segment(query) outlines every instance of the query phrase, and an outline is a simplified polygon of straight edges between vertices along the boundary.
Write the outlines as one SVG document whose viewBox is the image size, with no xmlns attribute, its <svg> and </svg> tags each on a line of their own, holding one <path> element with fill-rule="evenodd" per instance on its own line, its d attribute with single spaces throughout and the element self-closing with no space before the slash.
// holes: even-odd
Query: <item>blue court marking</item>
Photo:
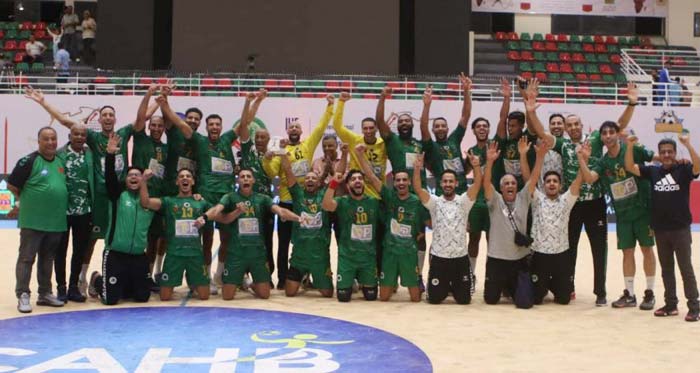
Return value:
<svg viewBox="0 0 700 373">
<path fill-rule="evenodd" d="M 228 371 L 235 372 L 317 371 L 328 372 L 432 372 L 432 365 L 425 353 L 412 343 L 398 336 L 372 327 L 330 318 L 295 313 L 247 309 L 208 307 L 142 307 L 138 308 L 117 308 L 57 313 L 0 320 L 0 371 L 30 370 L 35 371 L 70 371 L 81 369 L 121 372 L 143 371 L 188 372 Z"/>
</svg>

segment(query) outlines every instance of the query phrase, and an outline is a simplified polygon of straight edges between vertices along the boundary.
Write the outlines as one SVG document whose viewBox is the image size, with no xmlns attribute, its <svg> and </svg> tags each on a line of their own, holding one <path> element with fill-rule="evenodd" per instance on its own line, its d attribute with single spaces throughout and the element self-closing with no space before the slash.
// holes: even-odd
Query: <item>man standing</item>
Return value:
<svg viewBox="0 0 700 373">
<path fill-rule="evenodd" d="M 94 168 L 92 152 L 86 144 L 87 134 L 87 126 L 79 124 L 70 128 L 69 143 L 57 151 L 57 157 L 64 162 L 68 197 L 67 224 L 69 230 L 63 236 L 55 261 L 55 269 L 58 298 L 64 301 L 83 302 L 87 299 L 79 292 L 78 281 L 86 250 L 89 245 L 92 221 L 92 210 L 94 191 Z M 70 231 L 72 231 L 72 256 L 70 266 L 70 276 L 67 290 L 66 285 L 66 258 Z"/>
<path fill-rule="evenodd" d="M 64 7 L 64 13 L 61 19 L 61 27 L 63 30 L 63 34 L 62 41 L 71 56 L 79 61 L 78 54 L 78 43 L 76 31 L 76 27 L 81 24 L 78 15 L 73 13 L 73 6 L 68 5 Z"/>
<path fill-rule="evenodd" d="M 466 244 L 468 216 L 481 187 L 482 177 L 478 156 L 471 156 L 470 162 L 474 170 L 474 182 L 465 193 L 457 195 L 455 191 L 458 187 L 456 171 L 449 169 L 444 170 L 440 176 L 440 183 L 443 194 L 439 197 L 430 194 L 422 187 L 419 172 L 423 165 L 423 157 L 419 156 L 414 166 L 413 175 L 413 185 L 422 203 L 430 213 L 433 229 L 433 240 L 430 250 L 430 266 L 428 283 L 428 301 L 432 304 L 440 304 L 451 291 L 457 304 L 468 304 L 471 300 L 471 274 L 472 270 L 469 265 L 467 244 Z"/>
<path fill-rule="evenodd" d="M 24 313 L 31 312 L 29 283 L 33 264 L 38 255 L 37 278 L 39 284 L 37 305 L 45 306 L 62 307 L 64 303 L 51 294 L 51 279 L 54 257 L 66 228 L 66 213 L 68 205 L 68 195 L 63 161 L 56 157 L 57 141 L 56 131 L 50 127 L 42 127 L 38 133 L 39 150 L 20 159 L 8 179 L 8 188 L 14 195 L 16 202 L 8 217 L 16 217 L 19 212 L 20 242 L 19 253 L 16 265 L 16 285 L 15 292 L 18 299 L 18 311 Z"/>
<path fill-rule="evenodd" d="M 95 62 L 95 50 L 94 48 L 96 32 L 97 25 L 95 20 L 88 9 L 83 12 L 82 31 L 82 45 L 83 63 L 89 66 L 94 66 Z"/>
<path fill-rule="evenodd" d="M 685 132 L 679 136 L 679 141 L 688 149 L 692 161 L 692 165 L 678 163 L 676 159 L 676 143 L 670 139 L 664 139 L 659 142 L 658 149 L 661 160 L 661 165 L 640 166 L 634 163 L 633 147 L 637 139 L 633 136 L 628 136 L 625 157 L 625 169 L 632 174 L 648 180 L 653 184 L 651 207 L 652 211 L 651 224 L 656 236 L 659 260 L 662 268 L 662 275 L 665 291 L 664 295 L 665 305 L 654 312 L 655 316 L 670 316 L 678 314 L 675 276 L 674 251 L 676 256 L 681 274 L 688 310 L 685 320 L 691 322 L 700 320 L 700 307 L 698 303 L 698 289 L 691 261 L 691 235 L 690 231 L 691 215 L 689 208 L 690 183 L 700 174 L 700 157 L 691 144 L 689 134 Z"/>
<path fill-rule="evenodd" d="M 332 95 L 326 96 L 327 104 L 324 114 L 307 139 L 301 141 L 302 129 L 301 123 L 295 121 L 287 126 L 288 144 L 284 147 L 290 157 L 291 165 L 298 183 L 303 183 L 306 175 L 311 169 L 315 150 L 320 142 L 333 114 L 334 99 Z M 285 281 L 287 277 L 289 248 L 293 226 L 291 222 L 283 222 L 278 220 L 278 241 L 277 262 L 278 290 L 285 290 Z M 276 157 L 270 160 L 264 159 L 263 165 L 268 176 L 272 177 L 279 176 L 280 189 L 279 194 L 280 202 L 279 206 L 288 210 L 293 210 L 292 197 L 287 186 L 286 175 L 281 169 L 280 159 Z"/>
<path fill-rule="evenodd" d="M 377 245 L 374 241 L 376 236 L 377 228 L 380 223 L 380 203 L 378 199 L 364 195 L 365 184 L 363 172 L 357 170 L 350 170 L 345 178 L 345 181 L 349 194 L 339 197 L 334 197 L 336 189 L 343 180 L 343 175 L 337 172 L 327 189 L 323 198 L 322 209 L 331 212 L 337 211 L 338 222 L 340 230 L 340 235 L 338 239 L 337 296 L 339 302 L 347 302 L 351 301 L 353 280 L 357 279 L 362 288 L 365 300 L 372 301 L 377 300 L 377 268 L 376 249 Z"/>
<path fill-rule="evenodd" d="M 88 292 L 92 298 L 99 296 L 104 305 L 115 305 L 122 299 L 132 298 L 136 302 L 147 302 L 150 297 L 150 285 L 151 275 L 149 271 L 149 263 L 144 251 L 147 245 L 147 236 L 153 213 L 149 210 L 141 206 L 139 192 L 143 176 L 141 170 L 133 166 L 128 168 L 125 181 L 121 182 L 118 178 L 115 168 L 115 160 L 120 151 L 120 147 L 123 143 L 117 134 L 111 133 L 106 147 L 105 168 L 105 179 L 109 202 L 109 219 L 102 265 L 102 274 L 95 270 L 91 275 Z"/>
</svg>

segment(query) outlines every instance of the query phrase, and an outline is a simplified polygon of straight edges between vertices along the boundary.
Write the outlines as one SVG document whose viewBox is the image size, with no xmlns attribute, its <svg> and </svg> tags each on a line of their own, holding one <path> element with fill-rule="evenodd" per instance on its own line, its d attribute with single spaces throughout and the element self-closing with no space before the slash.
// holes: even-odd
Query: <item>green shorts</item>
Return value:
<svg viewBox="0 0 700 373">
<path fill-rule="evenodd" d="M 91 239 L 103 239 L 105 238 L 109 220 L 108 215 L 110 201 L 106 194 L 101 194 L 99 189 L 95 191 L 93 204 L 92 205 L 92 228 Z"/>
<path fill-rule="evenodd" d="M 212 206 L 216 206 L 220 202 L 221 198 L 227 193 L 223 193 L 211 192 L 201 191 L 200 194 L 202 195 L 203 199 L 210 203 Z M 214 221 L 208 220 L 203 228 L 205 230 L 211 230 L 215 227 Z M 219 223 L 216 223 L 216 228 L 221 229 L 227 225 Z"/>
<path fill-rule="evenodd" d="M 401 277 L 401 285 L 405 287 L 417 287 L 419 271 L 418 266 L 418 258 L 416 249 L 399 255 L 385 251 L 382 257 L 382 271 L 380 274 L 380 286 L 398 287 L 398 277 Z"/>
<path fill-rule="evenodd" d="M 314 261 L 306 261 L 302 262 L 298 261 L 291 261 L 287 279 L 296 282 L 300 282 L 306 274 L 310 274 L 311 276 L 313 287 L 317 289 L 333 289 L 332 277 L 332 273 L 330 265 L 330 259 L 325 259 L 327 260 L 312 262 Z"/>
<path fill-rule="evenodd" d="M 208 272 L 202 255 L 198 256 L 175 256 L 169 253 L 165 258 L 162 273 L 159 281 L 161 286 L 168 287 L 174 287 L 182 285 L 183 273 L 186 273 L 186 278 L 188 286 L 204 286 L 208 285 L 210 281 Z"/>
<path fill-rule="evenodd" d="M 477 233 L 483 231 L 488 233 L 490 226 L 490 220 L 488 208 L 486 204 L 478 203 L 474 204 L 469 213 L 468 222 L 468 233 Z"/>
<path fill-rule="evenodd" d="M 637 241 L 641 247 L 651 247 L 655 245 L 654 237 L 654 233 L 650 225 L 650 216 L 649 212 L 645 212 L 640 216 L 630 221 L 618 220 L 616 224 L 617 240 L 618 238 L 617 248 L 621 250 L 626 249 L 632 249 L 636 247 Z"/>
<path fill-rule="evenodd" d="M 237 257 L 229 254 L 225 264 L 223 276 L 223 283 L 225 284 L 242 285 L 244 276 L 248 272 L 250 272 L 254 283 L 268 283 L 272 280 L 266 258 L 265 256 L 254 258 Z M 261 248 L 262 252 L 266 252 L 264 248 Z"/>
<path fill-rule="evenodd" d="M 344 289 L 351 288 L 353 284 L 353 280 L 357 279 L 359 283 L 365 286 L 373 287 L 377 285 L 376 254 L 364 253 L 364 256 L 361 256 L 356 253 L 353 255 L 346 255 L 340 254 L 338 258 L 337 281 L 337 285 L 338 289 Z"/>
</svg>

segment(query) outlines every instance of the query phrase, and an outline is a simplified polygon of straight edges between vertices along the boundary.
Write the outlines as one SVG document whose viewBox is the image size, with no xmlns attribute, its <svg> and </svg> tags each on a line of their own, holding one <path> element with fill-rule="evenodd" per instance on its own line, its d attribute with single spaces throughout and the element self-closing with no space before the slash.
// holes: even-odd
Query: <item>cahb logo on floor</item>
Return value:
<svg viewBox="0 0 700 373">
<path fill-rule="evenodd" d="M 428 372 L 433 369 L 427 356 L 413 344 L 397 336 L 371 327 L 323 317 L 283 312 L 206 307 L 159 307 L 155 308 L 128 308 L 61 313 L 19 318 L 0 321 L 0 372 L 42 372 L 60 370 L 115 372 L 356 372 L 376 371 L 389 372 Z"/>
</svg>

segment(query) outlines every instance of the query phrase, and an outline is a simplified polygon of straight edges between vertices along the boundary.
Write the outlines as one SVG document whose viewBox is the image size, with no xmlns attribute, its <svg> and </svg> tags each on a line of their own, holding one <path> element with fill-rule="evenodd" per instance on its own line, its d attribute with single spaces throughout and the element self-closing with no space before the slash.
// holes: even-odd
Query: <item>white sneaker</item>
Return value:
<svg viewBox="0 0 700 373">
<path fill-rule="evenodd" d="M 32 308 L 30 302 L 30 295 L 27 293 L 22 293 L 18 299 L 18 303 L 17 308 L 20 313 L 30 313 L 32 312 Z"/>
<path fill-rule="evenodd" d="M 60 301 L 57 297 L 50 293 L 47 294 L 41 295 L 39 295 L 36 304 L 39 306 L 64 307 L 64 302 Z"/>
<path fill-rule="evenodd" d="M 88 283 L 86 279 L 84 278 L 79 278 L 77 286 L 80 293 L 85 297 L 89 296 L 88 295 Z"/>
</svg>

